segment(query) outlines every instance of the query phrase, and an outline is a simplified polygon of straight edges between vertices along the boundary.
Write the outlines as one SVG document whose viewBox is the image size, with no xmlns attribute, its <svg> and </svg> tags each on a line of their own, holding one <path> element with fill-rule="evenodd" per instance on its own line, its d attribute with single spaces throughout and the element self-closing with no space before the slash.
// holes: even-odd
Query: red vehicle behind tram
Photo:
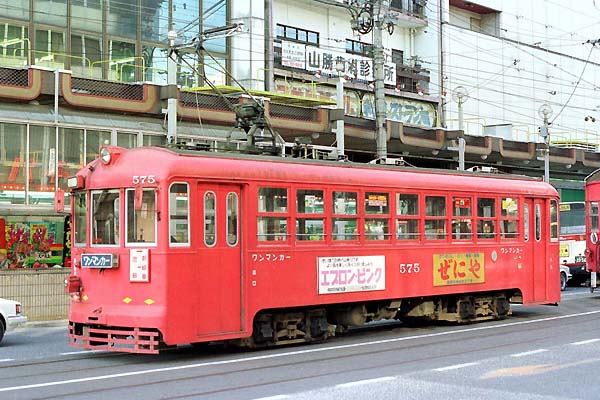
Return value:
<svg viewBox="0 0 600 400">
<path fill-rule="evenodd" d="M 600 234 L 599 221 L 600 187 L 600 169 L 586 177 L 585 184 L 585 195 L 586 203 L 585 207 L 586 221 L 586 246 L 585 250 L 586 264 L 587 271 L 590 271 L 590 288 L 593 293 L 597 286 L 597 273 L 600 272 L 600 242 L 598 238 Z"/>
<path fill-rule="evenodd" d="M 534 304 L 556 304 L 560 299 L 558 223 L 558 194 L 550 185 L 531 178 L 331 162 L 178 151 L 150 147 L 128 150 L 117 147 L 102 147 L 100 157 L 69 179 L 72 197 L 73 227 L 72 272 L 66 284 L 71 297 L 69 316 L 69 341 L 74 346 L 125 352 L 152 353 L 173 345 L 227 340 L 252 347 L 323 340 L 338 331 L 374 320 L 420 318 L 463 322 L 507 317 L 511 303 Z"/>
</svg>

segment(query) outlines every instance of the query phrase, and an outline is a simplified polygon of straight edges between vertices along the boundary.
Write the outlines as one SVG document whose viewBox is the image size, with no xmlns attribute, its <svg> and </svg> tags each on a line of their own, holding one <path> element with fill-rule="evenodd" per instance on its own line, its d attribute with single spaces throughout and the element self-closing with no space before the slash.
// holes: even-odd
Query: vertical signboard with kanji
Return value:
<svg viewBox="0 0 600 400">
<path fill-rule="evenodd" d="M 149 249 L 130 249 L 130 282 L 149 282 L 149 274 L 150 270 L 149 259 Z"/>
</svg>

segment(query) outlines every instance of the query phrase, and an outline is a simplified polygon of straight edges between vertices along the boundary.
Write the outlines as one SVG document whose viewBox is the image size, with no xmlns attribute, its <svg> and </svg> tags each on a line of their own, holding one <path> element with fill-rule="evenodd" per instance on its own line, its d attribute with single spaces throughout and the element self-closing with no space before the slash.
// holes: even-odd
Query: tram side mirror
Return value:
<svg viewBox="0 0 600 400">
<path fill-rule="evenodd" d="M 135 189 L 134 194 L 134 210 L 137 211 L 141 211 L 142 209 L 142 204 L 143 194 L 142 187 L 138 185 Z"/>
<path fill-rule="evenodd" d="M 64 204 L 64 200 L 65 194 L 64 190 L 60 189 L 55 190 L 54 205 L 54 209 L 56 213 L 64 212 L 65 205 Z"/>
</svg>

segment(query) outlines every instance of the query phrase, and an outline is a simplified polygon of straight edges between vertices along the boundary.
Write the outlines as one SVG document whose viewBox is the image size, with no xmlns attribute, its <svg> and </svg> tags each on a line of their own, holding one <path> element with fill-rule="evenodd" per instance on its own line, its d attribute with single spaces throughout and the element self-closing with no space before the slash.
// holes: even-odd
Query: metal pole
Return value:
<svg viewBox="0 0 600 400">
<path fill-rule="evenodd" d="M 387 158 L 387 137 L 385 125 L 386 115 L 386 107 L 384 85 L 384 54 L 382 40 L 383 21 L 387 11 L 388 4 L 387 0 L 378 0 L 374 2 L 374 25 L 373 38 L 374 44 L 373 48 L 374 58 L 374 73 L 375 95 L 375 110 L 377 158 L 382 159 Z"/>
<path fill-rule="evenodd" d="M 459 131 L 460 131 L 458 140 L 459 150 L 459 168 L 460 172 L 465 170 L 465 141 L 464 136 L 463 115 L 462 98 L 460 98 L 458 104 Z"/>
<path fill-rule="evenodd" d="M 338 156 L 338 160 L 343 160 L 345 157 L 345 145 L 344 120 L 342 115 L 342 118 L 336 121 L 336 139 Z M 344 110 L 344 115 L 345 113 L 344 98 L 343 93 L 344 95 L 344 77 L 340 76 L 336 84 L 336 108 Z"/>
<path fill-rule="evenodd" d="M 549 183 L 549 163 L 550 141 L 550 136 L 548 128 L 549 124 L 548 123 L 548 119 L 546 116 L 544 119 L 544 125 L 546 133 L 545 141 L 546 145 L 546 147 L 544 155 L 544 181 L 548 183 Z"/>
<path fill-rule="evenodd" d="M 174 143 L 177 141 L 177 64 L 176 60 L 177 54 L 173 49 L 177 35 L 176 31 L 169 31 L 168 35 L 171 48 L 169 52 L 167 66 L 167 82 L 168 88 L 167 111 L 167 144 Z"/>
</svg>

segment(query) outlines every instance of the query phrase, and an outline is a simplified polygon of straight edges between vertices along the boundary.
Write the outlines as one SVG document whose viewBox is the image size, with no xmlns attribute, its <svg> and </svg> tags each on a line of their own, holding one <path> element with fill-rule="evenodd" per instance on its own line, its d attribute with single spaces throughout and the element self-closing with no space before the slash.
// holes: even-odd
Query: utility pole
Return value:
<svg viewBox="0 0 600 400">
<path fill-rule="evenodd" d="M 540 136 L 543 138 L 546 145 L 544 151 L 544 181 L 549 183 L 549 160 L 550 146 L 549 123 L 549 119 L 552 115 L 553 111 L 550 105 L 546 103 L 543 103 L 538 110 L 538 114 L 543 120 L 544 125 L 540 129 Z"/>
<path fill-rule="evenodd" d="M 177 32 L 171 30 L 168 33 L 169 46 L 170 46 L 167 63 L 167 82 L 168 88 L 167 111 L 167 144 L 174 144 L 177 140 L 177 60 L 176 62 L 177 55 L 174 49 L 177 36 Z"/>
<path fill-rule="evenodd" d="M 384 27 L 391 34 L 393 33 L 394 25 L 389 19 L 388 14 L 390 0 L 366 0 L 362 1 L 354 0 L 346 7 L 352 16 L 352 29 L 356 31 L 361 35 L 365 35 L 373 31 L 373 62 L 375 94 L 375 114 L 377 159 L 385 160 L 387 157 L 387 137 L 385 125 L 386 115 L 386 107 L 384 85 L 384 52 L 382 40 L 382 34 Z"/>
<path fill-rule="evenodd" d="M 389 0 L 374 0 L 373 16 L 374 22 L 373 40 L 374 70 L 375 98 L 375 108 L 377 159 L 387 159 L 387 137 L 385 125 L 386 115 L 386 106 L 384 86 L 384 52 L 382 40 L 382 34 L 385 15 L 387 15 L 389 4 Z"/>
</svg>

